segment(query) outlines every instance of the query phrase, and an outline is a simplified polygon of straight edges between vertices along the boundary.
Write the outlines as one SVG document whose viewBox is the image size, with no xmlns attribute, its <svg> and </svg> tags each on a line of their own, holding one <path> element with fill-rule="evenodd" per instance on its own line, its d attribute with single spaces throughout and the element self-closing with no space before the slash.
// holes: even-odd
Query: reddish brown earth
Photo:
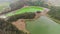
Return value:
<svg viewBox="0 0 60 34">
<path fill-rule="evenodd" d="M 24 31 L 22 32 L 27 32 L 27 34 L 29 34 L 29 30 L 28 32 L 26 28 L 24 27 L 26 27 L 25 22 L 25 20 L 24 19 L 18 19 L 20 20 L 16 20 L 18 21 L 11 23 L 18 28 L 18 29 Z"/>
</svg>

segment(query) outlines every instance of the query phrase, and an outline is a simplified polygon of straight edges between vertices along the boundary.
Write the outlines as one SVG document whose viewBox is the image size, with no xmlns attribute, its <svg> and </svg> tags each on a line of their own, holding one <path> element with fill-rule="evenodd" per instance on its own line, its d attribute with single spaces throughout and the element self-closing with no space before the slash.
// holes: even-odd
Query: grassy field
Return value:
<svg viewBox="0 0 60 34">
<path fill-rule="evenodd" d="M 0 11 L 4 8 L 8 6 L 10 3 L 7 2 L 5 3 L 0 4 Z"/>
<path fill-rule="evenodd" d="M 0 6 L 0 12 L 4 7 L 5 6 Z"/>
</svg>

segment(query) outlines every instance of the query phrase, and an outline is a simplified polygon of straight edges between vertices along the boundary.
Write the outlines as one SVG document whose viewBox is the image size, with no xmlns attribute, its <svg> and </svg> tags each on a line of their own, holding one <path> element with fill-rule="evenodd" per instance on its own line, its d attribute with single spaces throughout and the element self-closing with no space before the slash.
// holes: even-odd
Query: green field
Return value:
<svg viewBox="0 0 60 34">
<path fill-rule="evenodd" d="M 4 9 L 3 8 L 7 7 L 10 3 L 6 2 L 1 4 L 0 5 L 0 11 Z"/>
<path fill-rule="evenodd" d="M 44 8 L 36 6 L 31 6 L 27 7 L 24 7 L 20 9 L 16 10 L 16 12 L 14 13 L 10 13 L 6 14 L 6 16 L 10 16 L 14 15 L 21 14 L 29 12 L 33 12 L 42 11 L 44 10 Z"/>
<path fill-rule="evenodd" d="M 5 6 L 0 6 L 0 12 L 4 7 Z"/>
</svg>

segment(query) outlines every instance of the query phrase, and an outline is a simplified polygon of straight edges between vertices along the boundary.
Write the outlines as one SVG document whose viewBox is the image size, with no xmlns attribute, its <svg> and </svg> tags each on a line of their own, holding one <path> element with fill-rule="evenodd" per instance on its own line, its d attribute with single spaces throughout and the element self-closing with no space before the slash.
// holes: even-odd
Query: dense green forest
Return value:
<svg viewBox="0 0 60 34">
<path fill-rule="evenodd" d="M 51 18 L 53 18 L 54 21 L 58 23 L 60 23 L 60 7 L 56 6 L 51 6 L 50 9 L 51 9 L 49 13 L 47 14 L 49 14 Z"/>
</svg>

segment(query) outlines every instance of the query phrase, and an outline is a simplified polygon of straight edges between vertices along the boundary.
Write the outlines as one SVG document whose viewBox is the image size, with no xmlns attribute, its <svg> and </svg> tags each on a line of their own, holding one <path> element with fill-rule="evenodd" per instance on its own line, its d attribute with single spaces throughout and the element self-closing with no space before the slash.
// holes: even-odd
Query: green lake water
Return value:
<svg viewBox="0 0 60 34">
<path fill-rule="evenodd" d="M 60 25 L 53 21 L 49 18 L 45 16 L 41 16 L 40 18 L 34 21 L 26 21 L 28 31 L 30 31 L 30 34 L 60 34 Z"/>
</svg>

